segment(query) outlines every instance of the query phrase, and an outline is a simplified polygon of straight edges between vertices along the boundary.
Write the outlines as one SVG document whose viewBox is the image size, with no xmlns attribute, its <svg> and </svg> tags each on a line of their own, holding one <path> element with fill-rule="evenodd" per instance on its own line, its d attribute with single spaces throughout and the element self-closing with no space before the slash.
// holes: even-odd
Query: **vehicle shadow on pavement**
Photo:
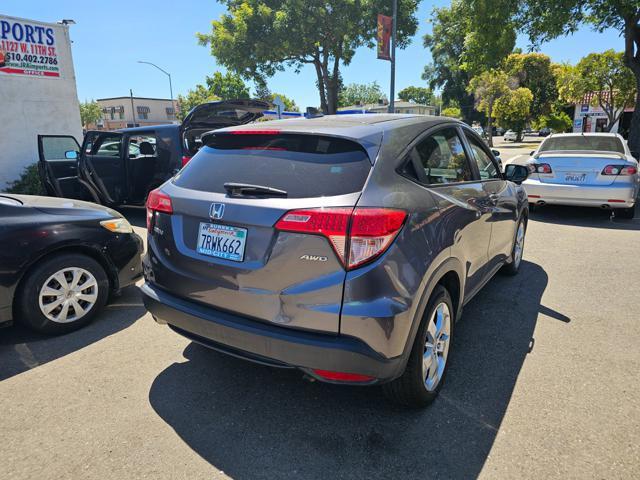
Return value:
<svg viewBox="0 0 640 480">
<path fill-rule="evenodd" d="M 470 478 L 479 474 L 490 451 L 508 405 L 521 368 L 534 343 L 532 338 L 539 311 L 566 323 L 568 317 L 539 305 L 548 281 L 547 274 L 539 265 L 524 261 L 517 277 L 496 276 L 465 309 L 464 319 L 457 323 L 447 381 L 439 398 L 426 410 L 405 410 L 386 401 L 378 387 L 344 387 L 303 381 L 300 372 L 265 367 L 227 356 L 193 343 L 184 350 L 185 362 L 171 365 L 156 377 L 148 395 L 152 407 L 194 451 L 216 468 L 235 479 L 276 478 Z"/>
<path fill-rule="evenodd" d="M 635 218 L 631 220 L 623 219 L 618 219 L 613 216 L 611 211 L 595 208 L 554 205 L 546 205 L 542 207 L 536 207 L 530 211 L 530 219 L 536 221 L 553 224 L 583 227 L 625 230 L 640 230 L 640 208 Z"/>
<path fill-rule="evenodd" d="M 122 290 L 122 296 L 114 298 L 96 318 L 92 323 L 77 331 L 59 336 L 48 336 L 31 331 L 18 323 L 13 326 L 0 331 L 0 381 L 60 358 L 83 348 L 130 326 L 146 313 L 140 299 L 138 289 L 132 286 Z"/>
<path fill-rule="evenodd" d="M 133 225 L 137 227 L 146 228 L 146 210 L 144 207 L 132 206 L 121 206 L 116 209 Z"/>
</svg>

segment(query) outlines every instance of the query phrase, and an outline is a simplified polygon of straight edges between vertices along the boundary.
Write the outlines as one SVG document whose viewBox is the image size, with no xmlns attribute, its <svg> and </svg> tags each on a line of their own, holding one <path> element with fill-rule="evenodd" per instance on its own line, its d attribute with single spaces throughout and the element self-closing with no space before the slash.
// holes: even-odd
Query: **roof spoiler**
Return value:
<svg viewBox="0 0 640 480">
<path fill-rule="evenodd" d="M 615 156 L 623 160 L 626 160 L 626 155 L 622 153 L 618 152 L 608 151 L 586 150 L 550 150 L 548 151 L 538 152 L 533 155 L 533 158 L 536 159 L 544 155 L 560 156 L 569 155 L 602 155 Z"/>
</svg>

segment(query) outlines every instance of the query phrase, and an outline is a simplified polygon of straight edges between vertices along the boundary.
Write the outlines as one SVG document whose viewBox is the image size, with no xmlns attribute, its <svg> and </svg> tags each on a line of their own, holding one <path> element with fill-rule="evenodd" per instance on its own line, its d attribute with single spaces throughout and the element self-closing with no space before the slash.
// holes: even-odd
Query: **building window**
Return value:
<svg viewBox="0 0 640 480">
<path fill-rule="evenodd" d="M 150 108 L 147 106 L 137 106 L 137 111 L 139 119 L 143 120 L 147 120 L 148 119 L 148 115 L 150 112 Z"/>
<path fill-rule="evenodd" d="M 175 113 L 175 109 L 171 107 L 166 107 L 166 111 L 167 119 L 172 120 L 173 120 L 176 118 Z"/>
</svg>

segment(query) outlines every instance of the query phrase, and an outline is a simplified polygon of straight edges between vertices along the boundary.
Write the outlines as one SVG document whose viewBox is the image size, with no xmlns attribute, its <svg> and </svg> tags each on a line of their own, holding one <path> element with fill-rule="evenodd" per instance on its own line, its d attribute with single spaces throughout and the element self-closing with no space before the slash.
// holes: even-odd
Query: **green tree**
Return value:
<svg viewBox="0 0 640 480">
<path fill-rule="evenodd" d="M 338 106 L 341 107 L 356 105 L 377 104 L 380 99 L 386 99 L 386 95 L 382 91 L 380 87 L 376 81 L 368 84 L 361 84 L 353 83 L 345 86 L 340 90 L 338 98 Z"/>
<path fill-rule="evenodd" d="M 423 87 L 409 86 L 398 92 L 398 96 L 401 100 L 415 103 L 420 104 L 428 105 L 432 104 L 433 100 L 433 93 L 431 89 Z"/>
<path fill-rule="evenodd" d="M 634 76 L 631 70 L 624 65 L 624 53 L 618 53 L 613 50 L 608 50 L 602 53 L 592 53 L 581 59 L 576 66 L 578 78 L 576 89 L 581 94 L 593 93 L 592 104 L 601 107 L 606 114 L 608 119 L 607 132 L 620 119 L 626 106 L 632 105 L 636 94 L 636 84 Z"/>
<path fill-rule="evenodd" d="M 520 10 L 517 17 L 521 27 L 528 35 L 535 45 L 569 33 L 575 32 L 581 24 L 589 24 L 597 31 L 603 31 L 610 28 L 618 30 L 623 38 L 624 44 L 624 52 L 623 56 L 625 64 L 634 73 L 636 86 L 635 107 L 629 131 L 629 145 L 632 151 L 640 152 L 640 3 L 636 0 L 523 0 L 520 4 Z"/>
<path fill-rule="evenodd" d="M 494 115 L 494 110 L 497 100 L 510 92 L 509 83 L 509 78 L 506 73 L 499 70 L 489 70 L 473 78 L 469 84 L 468 91 L 475 95 L 478 110 L 486 114 L 487 122 L 487 131 L 492 133 L 492 127 Z M 488 137 L 489 146 L 493 146 L 491 133 Z"/>
<path fill-rule="evenodd" d="M 533 124 L 535 128 L 539 129 L 544 128 L 548 128 L 557 133 L 563 133 L 569 131 L 573 127 L 573 122 L 570 116 L 566 112 L 560 111 L 552 111 L 551 113 L 539 117 Z"/>
<path fill-rule="evenodd" d="M 455 106 L 451 106 L 446 108 L 442 110 L 441 115 L 443 116 L 460 119 L 462 116 L 460 108 Z"/>
<path fill-rule="evenodd" d="M 425 66 L 422 79 L 427 81 L 432 90 L 441 89 L 442 102 L 448 105 L 454 101 L 459 102 L 463 120 L 470 124 L 477 119 L 474 107 L 474 95 L 466 90 L 470 80 L 470 74 L 461 67 L 460 60 L 465 48 L 465 38 L 469 28 L 469 15 L 467 6 L 462 1 L 454 0 L 450 7 L 435 8 L 431 15 L 432 33 L 423 37 L 424 47 L 430 49 L 432 58 L 432 63 Z"/>
<path fill-rule="evenodd" d="M 245 99 L 250 98 L 250 93 L 249 88 L 245 83 L 241 76 L 232 72 L 227 72 L 225 75 L 216 70 L 212 77 L 206 77 L 206 83 L 210 92 L 217 97 L 222 100 Z"/>
<path fill-rule="evenodd" d="M 211 33 L 197 34 L 200 44 L 210 46 L 212 54 L 219 63 L 248 79 L 261 81 L 288 67 L 298 72 L 306 65 L 313 66 L 316 74 L 321 107 L 325 113 L 335 113 L 338 103 L 341 65 L 349 65 L 359 46 L 373 47 L 377 32 L 376 13 L 391 15 L 392 4 L 385 0 L 329 0 L 321 2 L 300 0 L 219 0 L 229 11 L 213 22 Z M 397 47 L 402 49 L 408 45 L 417 28 L 416 12 L 418 0 L 398 0 Z"/>
<path fill-rule="evenodd" d="M 95 124 L 102 116 L 102 110 L 98 102 L 92 100 L 90 101 L 85 100 L 85 102 L 80 102 L 80 114 L 82 126 L 86 128 L 90 124 Z"/>
<path fill-rule="evenodd" d="M 513 53 L 506 58 L 503 63 L 503 70 L 510 76 L 515 79 L 518 86 L 524 87 L 529 89 L 533 95 L 533 102 L 531 106 L 531 118 L 537 118 L 550 113 L 554 104 L 558 99 L 558 92 L 555 69 L 553 64 L 548 56 L 540 53 L 530 53 L 526 54 L 518 53 Z"/>
<path fill-rule="evenodd" d="M 522 137 L 522 132 L 531 113 L 531 108 L 533 101 L 533 93 L 527 88 L 519 87 L 513 90 L 509 90 L 508 92 L 496 99 L 494 110 L 496 120 L 500 126 L 514 130 L 517 134 L 517 141 L 521 141 Z"/>
</svg>

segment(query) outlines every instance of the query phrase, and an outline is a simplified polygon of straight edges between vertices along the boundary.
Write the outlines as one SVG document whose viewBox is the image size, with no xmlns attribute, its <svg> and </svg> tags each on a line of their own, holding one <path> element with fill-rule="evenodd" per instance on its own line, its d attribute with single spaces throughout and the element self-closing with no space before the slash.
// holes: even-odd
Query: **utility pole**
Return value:
<svg viewBox="0 0 640 480">
<path fill-rule="evenodd" d="M 136 118 L 135 113 L 133 96 L 132 89 L 130 89 L 130 98 L 132 111 L 133 119 L 132 127 L 135 127 L 136 125 Z"/>
<path fill-rule="evenodd" d="M 146 64 L 150 65 L 154 67 L 166 75 L 167 75 L 169 81 L 170 93 L 171 102 L 172 108 L 174 112 L 174 116 L 176 113 L 176 107 L 174 103 L 173 93 L 172 88 L 172 83 L 171 74 L 155 64 L 151 62 L 145 61 L 140 61 L 140 60 L 136 63 Z"/>
<path fill-rule="evenodd" d="M 395 113 L 395 73 L 396 51 L 397 18 L 397 0 L 393 0 L 393 8 L 392 31 L 391 59 L 391 68 L 390 91 L 390 100 L 388 108 L 388 113 Z"/>
</svg>

